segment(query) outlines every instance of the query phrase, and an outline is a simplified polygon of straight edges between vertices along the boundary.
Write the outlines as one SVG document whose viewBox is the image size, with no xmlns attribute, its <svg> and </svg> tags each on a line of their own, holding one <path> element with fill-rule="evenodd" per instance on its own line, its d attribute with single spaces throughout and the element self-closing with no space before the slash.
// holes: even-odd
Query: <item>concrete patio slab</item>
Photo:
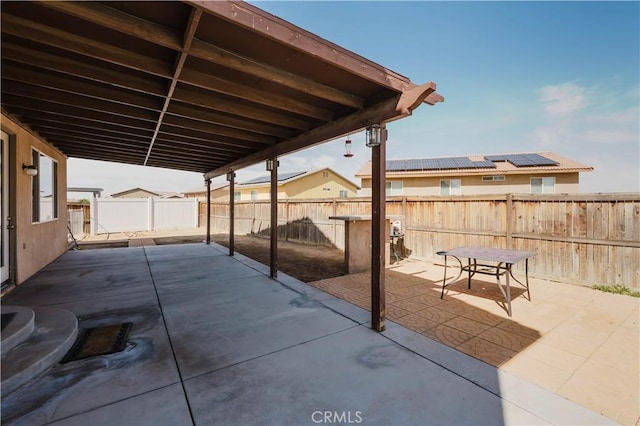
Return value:
<svg viewBox="0 0 640 426">
<path fill-rule="evenodd" d="M 2 300 L 2 304 L 55 305 L 78 314 L 81 327 L 131 320 L 134 325 L 125 351 L 58 365 L 25 387 L 2 398 L 2 423 L 7 425 L 70 424 L 316 424 L 317 418 L 346 421 L 361 418 L 364 424 L 614 424 L 608 419 L 548 391 L 390 321 L 386 332 L 379 334 L 367 328 L 365 310 L 284 275 L 281 281 L 268 278 L 268 268 L 240 256 L 228 257 L 224 248 L 215 245 L 194 244 L 99 250 L 101 261 L 90 251 L 68 252 L 50 266 L 49 273 L 39 273 Z M 125 249 L 145 253 L 134 262 L 117 263 Z M 96 268 L 98 279 L 83 282 L 79 276 L 89 268 Z"/>
<path fill-rule="evenodd" d="M 101 407 L 97 409 L 84 412 L 50 424 L 60 426 L 106 426 L 138 424 L 161 426 L 192 425 L 192 421 L 182 385 L 178 383 Z"/>
<path fill-rule="evenodd" d="M 504 405 L 509 406 L 510 424 L 544 424 L 540 418 L 505 401 L 432 363 L 362 326 L 358 326 L 334 334 L 187 381 L 185 385 L 195 417 L 207 424 L 272 424 L 311 425 L 326 412 L 355 420 L 360 416 L 364 424 L 405 425 L 440 424 L 504 424 Z"/>
</svg>

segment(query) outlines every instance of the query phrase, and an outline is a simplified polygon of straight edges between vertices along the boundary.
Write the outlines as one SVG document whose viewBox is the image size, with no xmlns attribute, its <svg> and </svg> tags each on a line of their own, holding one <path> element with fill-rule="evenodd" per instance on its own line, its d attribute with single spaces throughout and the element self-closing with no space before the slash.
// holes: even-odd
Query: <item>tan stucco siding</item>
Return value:
<svg viewBox="0 0 640 426">
<path fill-rule="evenodd" d="M 323 169 L 317 172 L 283 185 L 288 198 L 293 199 L 337 198 L 340 198 L 340 191 L 347 191 L 347 196 L 352 197 L 356 196 L 357 187 L 329 170 L 326 177 Z"/>
<path fill-rule="evenodd" d="M 10 185 L 15 185 L 15 229 L 15 251 L 10 254 L 15 257 L 15 270 L 11 271 L 13 280 L 19 285 L 42 268 L 57 258 L 67 250 L 67 218 L 66 207 L 67 167 L 66 157 L 55 149 L 24 129 L 17 123 L 2 114 L 2 130 L 10 136 L 11 143 L 15 145 L 15 155 L 14 172 L 10 178 Z M 50 221 L 39 223 L 32 223 L 31 178 L 22 171 L 22 164 L 32 164 L 32 149 L 36 149 L 57 162 L 57 170 L 58 218 Z"/>
<path fill-rule="evenodd" d="M 427 196 L 440 195 L 440 180 L 461 179 L 461 195 L 481 195 L 511 193 L 522 193 L 529 194 L 531 190 L 531 177 L 548 177 L 553 176 L 556 180 L 555 193 L 577 193 L 579 189 L 579 173 L 548 174 L 541 173 L 539 174 L 505 175 L 505 181 L 482 182 L 482 175 L 463 176 L 429 177 L 393 178 L 387 178 L 387 181 L 403 181 L 402 196 Z M 360 196 L 371 196 L 371 178 L 362 179 Z"/>
<path fill-rule="evenodd" d="M 240 198 L 241 201 L 252 201 L 251 195 L 252 191 L 256 191 L 257 200 L 270 200 L 270 190 L 269 186 L 263 186 L 261 187 L 243 188 L 239 188 L 235 189 L 235 192 L 240 192 L 241 195 Z M 286 193 L 280 188 L 278 190 L 278 199 L 286 199 Z"/>
</svg>

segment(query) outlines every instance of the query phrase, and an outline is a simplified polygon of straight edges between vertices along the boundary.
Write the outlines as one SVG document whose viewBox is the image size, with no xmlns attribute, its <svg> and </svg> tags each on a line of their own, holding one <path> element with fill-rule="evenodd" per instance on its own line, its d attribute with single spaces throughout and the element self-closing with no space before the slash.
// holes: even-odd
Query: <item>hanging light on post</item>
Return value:
<svg viewBox="0 0 640 426">
<path fill-rule="evenodd" d="M 345 142 L 345 152 L 344 157 L 349 158 L 353 157 L 354 155 L 351 151 L 352 147 L 352 143 L 349 136 Z"/>
<path fill-rule="evenodd" d="M 366 128 L 366 147 L 373 147 L 381 145 L 382 137 L 383 137 L 382 133 L 384 130 L 380 124 L 374 124 Z"/>
<path fill-rule="evenodd" d="M 272 159 L 267 159 L 266 162 L 266 169 L 267 171 L 271 171 L 278 167 L 279 165 L 279 161 L 275 161 Z"/>
</svg>

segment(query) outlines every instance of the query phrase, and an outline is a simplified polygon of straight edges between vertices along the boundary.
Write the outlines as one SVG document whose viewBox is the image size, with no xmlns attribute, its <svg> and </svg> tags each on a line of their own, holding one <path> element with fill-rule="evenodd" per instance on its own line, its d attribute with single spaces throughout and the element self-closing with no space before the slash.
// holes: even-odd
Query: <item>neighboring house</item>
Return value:
<svg viewBox="0 0 640 426">
<path fill-rule="evenodd" d="M 386 196 L 478 195 L 483 194 L 518 193 L 542 194 L 565 193 L 577 193 L 579 189 L 579 173 L 592 171 L 593 167 L 585 165 L 549 152 L 529 153 L 440 158 L 390 160 L 386 161 Z M 362 180 L 361 196 L 371 196 L 372 168 L 370 160 L 354 175 Z"/>
<path fill-rule="evenodd" d="M 183 198 L 180 193 L 172 192 L 150 191 L 142 188 L 134 188 L 124 191 L 113 194 L 111 194 L 111 198 Z"/>
<path fill-rule="evenodd" d="M 326 198 L 346 198 L 356 196 L 359 186 L 329 168 L 313 170 L 278 174 L 278 199 L 303 199 Z M 270 174 L 235 185 L 234 200 L 266 200 L 270 198 Z"/>
<path fill-rule="evenodd" d="M 229 183 L 224 183 L 214 186 L 212 184 L 210 192 L 211 201 L 229 201 Z M 184 198 L 196 198 L 200 201 L 206 201 L 206 185 L 204 187 L 183 192 Z"/>
</svg>

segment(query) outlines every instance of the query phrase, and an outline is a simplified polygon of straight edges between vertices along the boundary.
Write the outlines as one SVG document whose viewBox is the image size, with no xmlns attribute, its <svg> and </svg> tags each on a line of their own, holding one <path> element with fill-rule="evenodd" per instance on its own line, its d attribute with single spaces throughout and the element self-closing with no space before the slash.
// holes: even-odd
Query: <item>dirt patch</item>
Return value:
<svg viewBox="0 0 640 426">
<path fill-rule="evenodd" d="M 316 246 L 299 243 L 278 241 L 278 270 L 305 282 L 311 282 L 344 275 L 344 254 L 341 250 L 324 246 Z M 270 240 L 252 236 L 235 236 L 234 245 L 237 252 L 266 265 L 270 263 Z M 203 234 L 194 236 L 183 236 L 154 238 L 156 245 L 191 243 L 200 243 L 206 238 Z M 219 244 L 228 247 L 228 234 L 212 234 L 211 241 Z"/>
</svg>

